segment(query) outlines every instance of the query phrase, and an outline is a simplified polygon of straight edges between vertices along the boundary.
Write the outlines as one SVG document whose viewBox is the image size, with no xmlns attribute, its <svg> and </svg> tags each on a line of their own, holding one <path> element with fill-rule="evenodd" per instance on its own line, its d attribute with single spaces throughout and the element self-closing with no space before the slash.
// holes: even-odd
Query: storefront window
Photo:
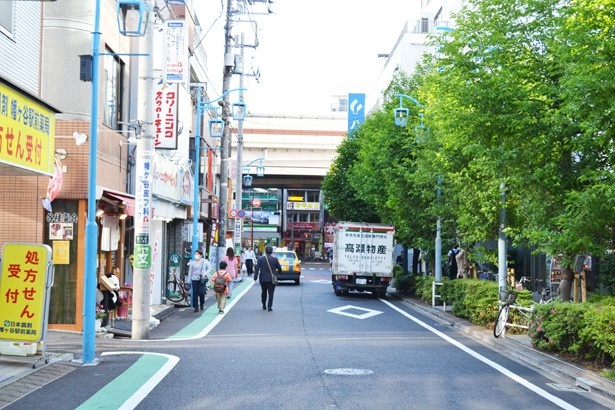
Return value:
<svg viewBox="0 0 615 410">
<path fill-rule="evenodd" d="M 104 108 L 104 123 L 114 129 L 119 129 L 119 123 L 122 119 L 123 102 L 123 79 L 124 65 L 118 56 L 110 55 L 104 55 L 104 98 L 105 103 Z M 107 53 L 113 53 L 107 49 Z"/>
</svg>

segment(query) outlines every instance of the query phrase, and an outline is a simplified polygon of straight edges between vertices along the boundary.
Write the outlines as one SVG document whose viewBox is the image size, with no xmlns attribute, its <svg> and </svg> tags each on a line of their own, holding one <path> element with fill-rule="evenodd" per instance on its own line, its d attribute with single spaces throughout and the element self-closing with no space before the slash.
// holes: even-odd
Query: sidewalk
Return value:
<svg viewBox="0 0 615 410">
<path fill-rule="evenodd" d="M 6 386 L 46 367 L 57 362 L 74 362 L 76 357 L 80 358 L 83 344 L 83 335 L 77 332 L 73 332 L 53 330 L 47 330 L 46 340 L 45 356 L 39 355 L 31 357 L 10 356 L 4 355 L 0 356 L 0 391 Z M 155 318 L 162 320 L 175 312 L 175 305 L 154 305 L 151 307 Z M 95 334 L 97 340 L 95 344 L 106 343 L 122 343 L 122 338 L 115 337 L 113 333 L 107 332 L 99 332 Z M 4 405 L 0 396 L 0 409 Z"/>
<path fill-rule="evenodd" d="M 456 317 L 451 313 L 449 307 L 445 311 L 442 306 L 434 307 L 395 292 L 391 294 L 403 300 L 407 304 L 427 315 L 435 319 L 448 323 L 457 330 L 485 344 L 506 355 L 514 358 L 538 370 L 555 376 L 564 380 L 568 385 L 560 387 L 567 390 L 578 389 L 590 392 L 615 403 L 615 381 L 603 377 L 598 373 L 566 362 L 556 356 L 541 352 L 533 348 L 529 336 L 525 335 L 509 335 L 505 337 L 495 338 L 491 329 L 474 325 L 467 321 Z"/>
</svg>

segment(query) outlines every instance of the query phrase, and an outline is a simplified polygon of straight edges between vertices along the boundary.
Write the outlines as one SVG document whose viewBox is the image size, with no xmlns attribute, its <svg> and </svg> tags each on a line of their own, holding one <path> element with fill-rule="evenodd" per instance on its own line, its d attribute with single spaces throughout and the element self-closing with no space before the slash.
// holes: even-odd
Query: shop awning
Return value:
<svg viewBox="0 0 615 410">
<path fill-rule="evenodd" d="M 127 194 L 122 194 L 105 190 L 103 192 L 103 196 L 107 196 L 105 197 L 122 202 L 125 207 L 125 213 L 130 216 L 134 216 L 135 210 L 135 200 L 133 195 Z"/>
</svg>

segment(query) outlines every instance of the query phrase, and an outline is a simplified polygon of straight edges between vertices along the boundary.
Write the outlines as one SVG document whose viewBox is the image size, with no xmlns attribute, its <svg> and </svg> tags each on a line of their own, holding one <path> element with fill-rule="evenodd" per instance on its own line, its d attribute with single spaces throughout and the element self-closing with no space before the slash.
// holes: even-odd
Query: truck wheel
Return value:
<svg viewBox="0 0 615 410">
<path fill-rule="evenodd" d="M 295 285 L 300 285 L 300 279 L 295 279 Z"/>
<path fill-rule="evenodd" d="M 336 295 L 336 296 L 340 296 L 342 295 L 342 291 L 338 289 L 334 289 L 334 291 Z"/>
</svg>

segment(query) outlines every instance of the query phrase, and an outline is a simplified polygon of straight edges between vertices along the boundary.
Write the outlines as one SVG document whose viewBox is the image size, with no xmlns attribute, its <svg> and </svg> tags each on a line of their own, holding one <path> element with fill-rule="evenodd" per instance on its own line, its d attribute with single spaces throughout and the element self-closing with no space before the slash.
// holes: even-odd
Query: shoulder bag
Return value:
<svg viewBox="0 0 615 410">
<path fill-rule="evenodd" d="M 272 281 L 273 286 L 278 284 L 278 280 L 277 276 L 272 269 L 267 255 L 265 255 L 266 261 L 271 273 Z"/>
</svg>

